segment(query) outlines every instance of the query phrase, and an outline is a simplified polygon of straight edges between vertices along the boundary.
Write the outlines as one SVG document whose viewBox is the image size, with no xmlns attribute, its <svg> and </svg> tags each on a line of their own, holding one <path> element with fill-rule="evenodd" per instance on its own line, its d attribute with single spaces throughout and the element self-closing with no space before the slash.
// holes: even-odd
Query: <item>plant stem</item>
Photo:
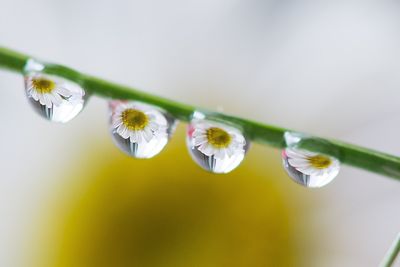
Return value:
<svg viewBox="0 0 400 267">
<path fill-rule="evenodd" d="M 391 246 L 387 252 L 383 260 L 380 265 L 380 267 L 391 267 L 395 261 L 400 251 L 400 233 L 399 233 L 396 238 L 393 242 Z"/>
<path fill-rule="evenodd" d="M 191 120 L 194 111 L 198 111 L 203 113 L 210 119 L 232 124 L 242 129 L 245 135 L 250 139 L 256 142 L 269 145 L 278 148 L 284 148 L 286 144 L 284 137 L 284 133 L 291 130 L 264 124 L 250 120 L 221 113 L 210 111 L 200 108 L 176 102 L 171 100 L 146 93 L 137 89 L 117 84 L 85 74 L 65 66 L 47 63 L 43 63 L 45 66 L 44 72 L 50 74 L 56 75 L 70 80 L 80 85 L 89 93 L 111 98 L 143 101 L 150 104 L 158 106 L 167 111 L 178 119 L 187 122 Z M 338 158 L 342 163 L 391 177 L 400 180 L 400 158 L 395 156 L 350 144 L 337 141 L 310 136 L 303 139 L 299 144 L 300 148 L 329 155 Z M 18 73 L 23 73 L 26 61 L 32 57 L 9 49 L 0 47 L 0 67 L 5 68 Z"/>
</svg>

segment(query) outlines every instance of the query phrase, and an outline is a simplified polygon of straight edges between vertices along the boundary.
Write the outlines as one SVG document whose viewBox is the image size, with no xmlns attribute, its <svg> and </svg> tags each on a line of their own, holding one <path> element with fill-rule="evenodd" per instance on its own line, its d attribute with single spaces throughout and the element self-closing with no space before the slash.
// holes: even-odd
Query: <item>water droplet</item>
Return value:
<svg viewBox="0 0 400 267">
<path fill-rule="evenodd" d="M 285 132 L 284 138 L 287 148 L 282 151 L 283 166 L 288 174 L 293 180 L 302 185 L 308 187 L 321 187 L 331 182 L 337 175 L 340 169 L 340 161 L 334 157 L 301 149 L 300 147 L 303 143 L 307 143 L 308 141 L 319 142 L 319 143 L 323 142 L 327 147 L 330 143 L 311 136 L 304 133 L 294 132 Z M 332 146 L 331 151 L 335 151 L 335 154 L 339 154 Z"/>
<path fill-rule="evenodd" d="M 249 143 L 244 136 L 241 131 L 233 127 L 220 123 L 202 119 L 196 119 L 200 116 L 196 116 L 188 126 L 187 137 L 187 144 L 192 157 L 196 163 L 206 170 L 215 173 L 228 173 L 237 167 L 242 161 L 249 147 Z"/>
<path fill-rule="evenodd" d="M 282 151 L 283 166 L 290 177 L 296 182 L 304 186 L 314 188 L 321 187 L 331 182 L 337 175 L 340 169 L 340 162 L 336 159 L 329 156 L 295 148 L 287 148 Z"/>
<path fill-rule="evenodd" d="M 111 113 L 111 133 L 115 144 L 123 151 L 129 155 L 138 158 L 150 158 L 158 154 L 164 148 L 175 129 L 177 122 L 177 120 L 167 113 L 156 107 L 139 102 L 134 102 L 114 100 L 109 102 L 109 105 Z"/>
<path fill-rule="evenodd" d="M 85 92 L 79 85 L 67 80 L 56 76 L 44 74 L 42 71 L 45 66 L 35 60 L 29 59 L 24 70 L 25 91 L 29 102 L 36 112 L 45 118 L 51 121 L 64 123 L 69 121 L 75 117 L 83 108 L 86 99 Z"/>
</svg>

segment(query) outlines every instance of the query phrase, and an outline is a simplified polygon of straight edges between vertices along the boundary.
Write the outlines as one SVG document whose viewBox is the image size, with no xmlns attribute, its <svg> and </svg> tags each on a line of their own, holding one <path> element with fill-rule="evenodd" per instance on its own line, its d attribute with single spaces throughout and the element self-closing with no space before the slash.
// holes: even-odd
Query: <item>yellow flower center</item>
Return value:
<svg viewBox="0 0 400 267">
<path fill-rule="evenodd" d="M 224 130 L 216 127 L 212 127 L 206 130 L 206 135 L 208 142 L 208 143 L 217 148 L 224 148 L 228 147 L 231 142 L 231 138 L 232 139 L 229 133 L 228 133 Z"/>
<path fill-rule="evenodd" d="M 34 88 L 37 92 L 41 94 L 50 93 L 55 89 L 56 85 L 54 81 L 44 78 L 33 78 L 32 80 L 32 84 Z"/>
<path fill-rule="evenodd" d="M 309 157 L 308 160 L 311 166 L 317 169 L 324 169 L 330 166 L 332 162 L 330 158 L 322 155 L 315 155 L 317 156 Z"/>
<path fill-rule="evenodd" d="M 148 117 L 144 112 L 134 109 L 125 109 L 127 110 L 123 111 L 121 115 L 123 124 L 130 130 L 136 131 L 141 130 L 142 130 L 148 125 L 149 121 Z"/>
</svg>

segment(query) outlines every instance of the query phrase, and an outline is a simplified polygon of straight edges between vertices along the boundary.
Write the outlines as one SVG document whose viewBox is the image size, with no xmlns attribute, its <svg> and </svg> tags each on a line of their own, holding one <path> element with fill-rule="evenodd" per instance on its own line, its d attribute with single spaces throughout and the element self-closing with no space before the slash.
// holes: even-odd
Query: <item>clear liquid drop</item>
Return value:
<svg viewBox="0 0 400 267">
<path fill-rule="evenodd" d="M 167 113 L 156 107 L 139 102 L 134 102 L 114 100 L 109 102 L 109 105 L 111 113 L 110 128 L 112 137 L 114 142 L 122 151 L 131 156 L 137 158 L 149 158 L 153 157 L 161 152 L 168 142 L 169 139 L 176 128 L 177 120 Z"/>
<path fill-rule="evenodd" d="M 31 59 L 27 63 L 25 67 L 25 76 L 24 74 L 25 89 L 28 101 L 36 112 L 43 117 L 51 121 L 64 123 L 69 121 L 78 115 L 83 108 L 87 97 L 84 90 L 78 85 L 65 79 L 55 76 L 45 74 L 41 72 L 44 68 L 40 63 Z"/>
<path fill-rule="evenodd" d="M 287 148 L 282 151 L 283 166 L 285 170 L 294 181 L 306 187 L 316 188 L 324 186 L 331 182 L 337 175 L 340 169 L 340 162 L 336 159 L 329 156 L 307 151 L 294 148 Z"/>
<path fill-rule="evenodd" d="M 196 163 L 206 170 L 215 173 L 228 173 L 237 167 L 242 161 L 249 147 L 249 143 L 244 136 L 241 131 L 233 127 L 224 124 L 202 119 L 195 119 L 188 125 L 187 138 L 187 145 L 191 156 Z"/>
</svg>

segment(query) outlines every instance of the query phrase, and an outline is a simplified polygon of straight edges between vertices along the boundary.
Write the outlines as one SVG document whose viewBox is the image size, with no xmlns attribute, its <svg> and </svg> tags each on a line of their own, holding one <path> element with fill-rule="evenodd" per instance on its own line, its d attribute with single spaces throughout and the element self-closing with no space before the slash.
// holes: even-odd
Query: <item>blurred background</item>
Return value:
<svg viewBox="0 0 400 267">
<path fill-rule="evenodd" d="M 254 144 L 240 167 L 229 175 L 210 175 L 203 171 L 189 158 L 185 144 L 185 125 L 180 125 L 173 139 L 160 155 L 150 160 L 135 160 L 127 157 L 114 146 L 108 133 L 107 100 L 92 96 L 83 113 L 66 125 L 48 123 L 32 111 L 25 98 L 22 76 L 0 70 L 0 118 L 3 126 L 0 135 L 0 266 L 10 267 L 173 266 L 255 266 L 377 266 L 400 228 L 400 182 L 344 166 L 336 180 L 322 189 L 305 189 L 291 181 L 281 168 L 280 151 Z M 341 140 L 400 155 L 399 121 L 400 77 L 400 3 L 396 1 L 207 0 L 199 1 L 99 1 L 1 0 L 0 44 L 51 61 L 68 65 L 85 72 L 176 100 L 249 118 L 264 122 Z"/>
</svg>

